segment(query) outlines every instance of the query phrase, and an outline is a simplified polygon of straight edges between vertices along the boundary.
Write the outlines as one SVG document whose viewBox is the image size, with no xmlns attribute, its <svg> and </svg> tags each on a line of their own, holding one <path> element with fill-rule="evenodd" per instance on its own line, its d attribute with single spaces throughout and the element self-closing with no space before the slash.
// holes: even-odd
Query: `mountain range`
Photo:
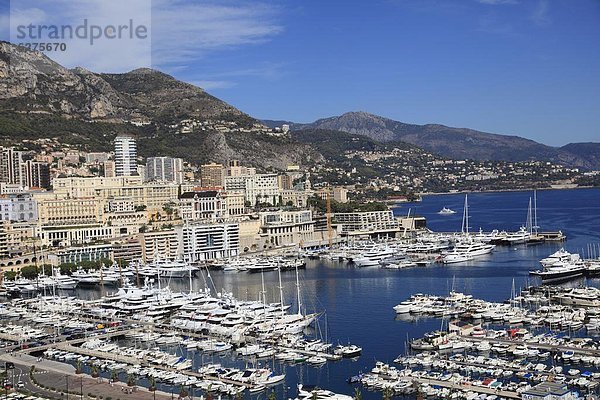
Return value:
<svg viewBox="0 0 600 400">
<path fill-rule="evenodd" d="M 436 124 L 417 125 L 404 123 L 368 113 L 359 111 L 322 119 L 306 124 L 284 121 L 262 120 L 268 126 L 280 126 L 284 123 L 290 125 L 291 130 L 320 129 L 344 132 L 366 136 L 376 141 L 384 143 L 401 141 L 412 144 L 432 153 L 454 159 L 495 160 L 518 161 L 538 160 L 551 161 L 574 167 L 585 169 L 600 169 L 600 143 L 573 143 L 560 147 L 552 147 L 521 137 L 488 133 L 466 128 L 457 128 Z"/>
<path fill-rule="evenodd" d="M 139 69 L 123 74 L 109 74 L 95 73 L 81 68 L 67 69 L 40 53 L 0 41 L 0 144 L 11 145 L 21 144 L 24 139 L 54 138 L 59 143 L 77 146 L 89 151 L 112 151 L 112 141 L 117 134 L 127 132 L 137 134 L 140 156 L 165 155 L 181 157 L 196 164 L 212 161 L 221 162 L 234 159 L 267 169 L 283 169 L 289 164 L 299 164 L 322 160 L 321 155 L 310 146 L 296 142 L 290 147 L 290 137 L 277 137 L 238 131 L 225 133 L 217 129 L 195 129 L 184 134 L 172 128 L 183 120 L 218 121 L 223 124 L 234 124 L 239 128 L 249 128 L 256 125 L 261 126 L 260 122 L 199 88 L 177 80 L 169 75 L 150 69 Z"/>
<path fill-rule="evenodd" d="M 267 170 L 284 168 L 289 164 L 308 165 L 326 160 L 332 160 L 347 148 L 380 148 L 376 143 L 399 145 L 404 142 L 447 158 L 487 160 L 548 160 L 586 169 L 600 169 L 600 143 L 575 143 L 557 148 L 519 137 L 494 134 L 433 124 L 423 125 L 408 124 L 363 112 L 351 112 L 335 117 L 321 119 L 309 124 L 301 124 L 282 121 L 259 121 L 196 86 L 179 81 L 164 73 L 149 69 L 139 69 L 123 74 L 95 73 L 82 68 L 66 69 L 43 54 L 0 41 L 0 145 L 17 145 L 31 139 L 53 138 L 60 143 L 74 145 L 89 151 L 108 151 L 112 149 L 112 140 L 116 134 L 124 132 L 136 133 L 140 156 L 163 155 L 178 156 L 196 164 L 212 161 L 223 162 L 232 159 Z M 211 128 L 193 129 L 185 133 L 173 128 L 185 120 L 214 121 L 239 128 L 228 132 Z M 262 127 L 289 123 L 293 132 L 287 135 L 269 135 Z M 357 140 L 356 136 L 368 138 L 368 142 Z M 330 143 L 336 143 L 336 148 L 332 149 Z"/>
</svg>

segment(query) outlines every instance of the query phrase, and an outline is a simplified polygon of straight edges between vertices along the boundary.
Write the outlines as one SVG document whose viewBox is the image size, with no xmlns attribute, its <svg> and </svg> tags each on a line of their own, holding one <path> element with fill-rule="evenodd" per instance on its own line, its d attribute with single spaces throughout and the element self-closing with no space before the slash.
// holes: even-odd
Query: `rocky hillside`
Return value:
<svg viewBox="0 0 600 400">
<path fill-rule="evenodd" d="M 289 137 L 274 137 L 258 132 L 245 132 L 240 129 L 260 125 L 258 121 L 195 86 L 179 81 L 166 74 L 148 69 L 139 69 L 123 74 L 99 74 L 81 68 L 67 69 L 40 53 L 15 46 L 6 42 L 0 42 L 0 144 L 19 144 L 23 139 L 57 138 L 59 142 L 76 145 L 88 150 L 111 150 L 113 137 L 120 132 L 129 132 L 138 134 L 141 156 L 160 155 L 180 156 L 194 163 L 211 161 L 224 162 L 233 157 L 257 167 L 282 169 L 287 165 L 320 159 L 320 154 L 311 147 L 294 142 L 292 147 Z M 234 130 L 225 133 L 211 127 L 182 133 L 171 128 L 184 119 L 203 121 L 222 121 L 226 124 L 234 124 Z"/>
<path fill-rule="evenodd" d="M 318 120 L 309 124 L 289 123 L 292 129 L 319 129 L 334 130 L 363 135 L 380 142 L 402 141 L 416 145 L 428 151 L 453 159 L 498 160 L 520 161 L 533 160 L 548 160 L 586 169 L 600 169 L 600 143 L 579 143 L 557 148 L 538 143 L 534 141 L 520 137 L 487 133 L 465 128 L 455 128 L 437 124 L 417 125 L 404 123 L 364 112 L 350 112 L 342 115 Z M 269 121 L 264 122 L 269 125 Z"/>
</svg>

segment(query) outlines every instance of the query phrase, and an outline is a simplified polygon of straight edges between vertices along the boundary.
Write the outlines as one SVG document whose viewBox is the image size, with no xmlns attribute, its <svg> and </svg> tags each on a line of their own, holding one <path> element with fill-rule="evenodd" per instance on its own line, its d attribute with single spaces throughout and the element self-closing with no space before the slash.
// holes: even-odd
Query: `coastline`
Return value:
<svg viewBox="0 0 600 400">
<path fill-rule="evenodd" d="M 575 187 L 567 186 L 565 187 L 556 187 L 534 188 L 512 189 L 499 189 L 495 190 L 475 191 L 470 191 L 466 190 L 453 192 L 436 192 L 418 193 L 419 197 L 434 196 L 452 195 L 459 194 L 466 194 L 493 193 L 516 192 L 540 191 L 563 190 L 595 189 L 600 189 L 600 187 L 596 186 L 577 186 Z"/>
</svg>

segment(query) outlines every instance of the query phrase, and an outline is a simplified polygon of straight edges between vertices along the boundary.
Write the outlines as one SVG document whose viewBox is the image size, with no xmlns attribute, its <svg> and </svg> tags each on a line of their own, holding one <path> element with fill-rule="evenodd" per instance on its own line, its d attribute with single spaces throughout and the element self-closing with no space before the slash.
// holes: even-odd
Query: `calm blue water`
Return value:
<svg viewBox="0 0 600 400">
<path fill-rule="evenodd" d="M 278 398 L 295 397 L 297 383 L 315 384 L 340 393 L 352 394 L 355 388 L 345 382 L 348 377 L 372 368 L 376 360 L 392 362 L 395 357 L 404 352 L 407 338 L 413 338 L 440 327 L 440 320 L 426 318 L 415 322 L 397 320 L 392 307 L 415 293 L 447 294 L 451 287 L 487 300 L 502 301 L 510 297 L 513 278 L 518 288 L 529 283 L 528 271 L 538 267 L 538 260 L 564 246 L 568 251 L 580 251 L 590 243 L 600 243 L 600 189 L 538 191 L 538 222 L 543 231 L 562 230 L 568 237 L 567 242 L 560 244 L 545 244 L 532 246 L 500 247 L 489 257 L 466 265 L 443 266 L 439 265 L 395 271 L 375 267 L 358 269 L 340 262 L 309 261 L 307 269 L 301 272 L 302 301 L 309 310 L 326 311 L 327 318 L 321 318 L 320 330 L 331 342 L 354 343 L 363 347 L 363 354 L 357 361 L 345 360 L 329 364 L 319 369 L 303 365 L 284 367 L 275 363 L 277 373 L 285 368 L 286 376 L 285 386 L 278 386 Z M 471 229 L 497 229 L 516 230 L 525 223 L 529 198 L 533 194 L 526 192 L 469 194 Z M 403 204 L 394 210 L 397 215 L 404 215 L 409 211 L 427 217 L 429 228 L 435 231 L 460 231 L 464 195 L 426 196 L 422 202 Z M 257 274 L 213 272 L 212 277 L 218 290 L 232 291 L 239 298 L 257 299 L 261 286 L 261 276 Z M 285 272 L 283 276 L 286 301 L 296 305 L 295 272 Z M 266 273 L 264 277 L 269 300 L 279 301 L 277 273 Z M 444 205 L 458 212 L 450 217 L 436 214 Z M 381 399 L 381 393 L 370 393 L 363 390 L 363 399 Z M 231 365 L 235 363 L 230 357 L 218 358 L 212 360 Z M 203 287 L 205 282 L 200 278 L 193 283 L 197 287 Z M 197 357 L 196 366 L 211 360 Z M 599 280 L 587 280 L 589 285 L 599 286 Z M 177 284 L 180 289 L 188 290 L 187 282 Z"/>
</svg>

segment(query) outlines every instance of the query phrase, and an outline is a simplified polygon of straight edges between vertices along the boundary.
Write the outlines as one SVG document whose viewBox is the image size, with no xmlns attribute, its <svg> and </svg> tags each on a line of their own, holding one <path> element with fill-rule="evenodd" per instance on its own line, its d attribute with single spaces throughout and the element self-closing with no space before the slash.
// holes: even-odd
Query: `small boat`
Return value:
<svg viewBox="0 0 600 400">
<path fill-rule="evenodd" d="M 443 207 L 438 213 L 438 214 L 443 215 L 451 215 L 456 213 L 457 212 L 446 207 Z"/>
<path fill-rule="evenodd" d="M 300 384 L 298 387 L 298 396 L 295 400 L 316 399 L 323 400 L 327 399 L 334 400 L 350 400 L 353 398 L 351 396 L 340 394 L 335 393 L 328 390 L 321 389 L 315 386 L 311 385 L 304 385 Z"/>
</svg>

